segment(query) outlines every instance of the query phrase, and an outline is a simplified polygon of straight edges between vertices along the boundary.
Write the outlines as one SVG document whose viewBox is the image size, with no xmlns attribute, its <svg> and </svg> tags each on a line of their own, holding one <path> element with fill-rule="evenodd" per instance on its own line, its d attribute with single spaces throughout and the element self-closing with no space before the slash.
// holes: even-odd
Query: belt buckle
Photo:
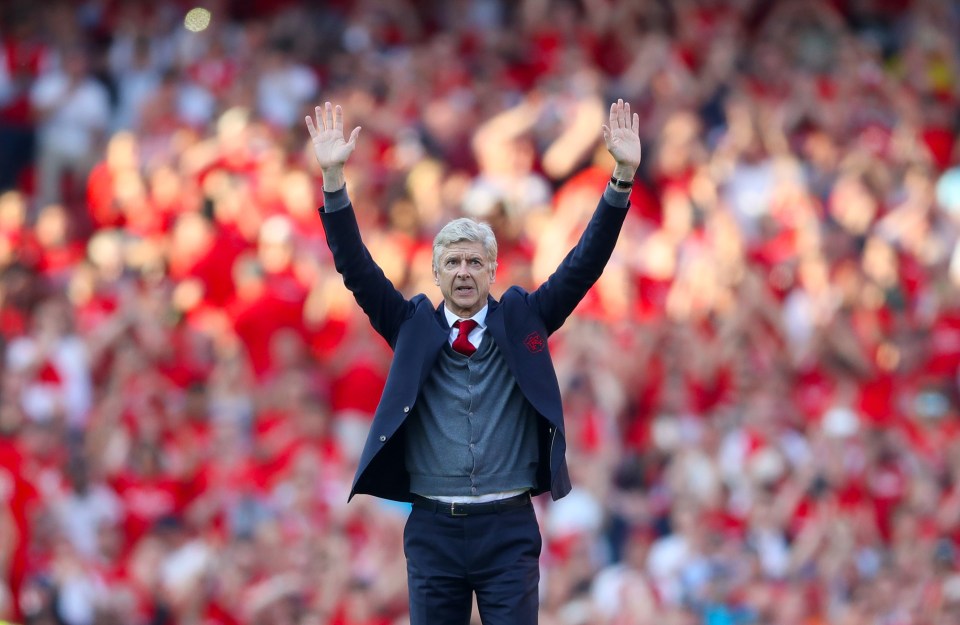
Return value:
<svg viewBox="0 0 960 625">
<path fill-rule="evenodd" d="M 454 502 L 450 502 L 450 515 L 456 517 L 468 516 L 466 512 L 458 512 L 456 506 L 457 504 Z"/>
</svg>

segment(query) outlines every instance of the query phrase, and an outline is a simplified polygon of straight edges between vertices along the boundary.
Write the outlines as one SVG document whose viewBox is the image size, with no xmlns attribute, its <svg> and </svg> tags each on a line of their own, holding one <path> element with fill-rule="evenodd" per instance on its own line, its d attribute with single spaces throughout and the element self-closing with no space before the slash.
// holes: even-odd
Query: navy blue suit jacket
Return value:
<svg viewBox="0 0 960 625">
<path fill-rule="evenodd" d="M 422 294 L 406 299 L 380 270 L 363 243 L 352 205 L 340 210 L 321 213 L 327 240 L 338 272 L 375 329 L 394 350 L 394 358 L 359 463 L 350 494 L 364 493 L 397 501 L 412 501 L 405 461 L 404 422 L 412 410 L 450 330 L 443 311 Z M 603 198 L 576 246 L 567 255 L 554 273 L 538 288 L 531 293 L 513 285 L 498 300 L 490 297 L 486 329 L 501 351 L 524 396 L 538 414 L 539 462 L 534 495 L 549 491 L 555 500 L 569 493 L 571 486 L 565 458 L 566 444 L 560 391 L 546 339 L 557 330 L 600 276 L 613 251 L 629 207 L 614 207 Z"/>
</svg>

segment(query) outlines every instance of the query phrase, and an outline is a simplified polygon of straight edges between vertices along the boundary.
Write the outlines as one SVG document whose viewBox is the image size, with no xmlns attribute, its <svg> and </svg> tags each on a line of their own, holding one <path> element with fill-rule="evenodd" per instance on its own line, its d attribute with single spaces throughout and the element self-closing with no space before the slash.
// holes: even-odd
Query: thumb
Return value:
<svg viewBox="0 0 960 625">
<path fill-rule="evenodd" d="M 356 126 L 351 133 L 351 134 L 347 143 L 352 147 L 354 147 L 361 130 L 361 126 Z"/>
</svg>

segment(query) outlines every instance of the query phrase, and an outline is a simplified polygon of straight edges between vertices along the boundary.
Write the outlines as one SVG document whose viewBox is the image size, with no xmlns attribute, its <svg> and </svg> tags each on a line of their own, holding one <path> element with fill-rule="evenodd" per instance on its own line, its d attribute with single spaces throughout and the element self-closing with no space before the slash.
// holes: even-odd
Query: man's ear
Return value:
<svg viewBox="0 0 960 625">
<path fill-rule="evenodd" d="M 433 273 L 435 281 L 435 284 L 439 285 L 440 280 L 439 279 L 439 274 L 437 270 L 435 269 L 434 268 Z"/>
<path fill-rule="evenodd" d="M 494 284 L 496 277 L 497 264 L 498 263 L 494 262 L 491 264 L 490 271 L 490 282 Z"/>
</svg>

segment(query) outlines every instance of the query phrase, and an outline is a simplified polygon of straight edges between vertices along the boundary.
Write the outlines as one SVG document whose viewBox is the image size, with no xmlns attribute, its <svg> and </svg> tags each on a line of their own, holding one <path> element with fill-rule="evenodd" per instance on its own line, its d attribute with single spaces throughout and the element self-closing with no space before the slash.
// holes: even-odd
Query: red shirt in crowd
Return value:
<svg viewBox="0 0 960 625">
<path fill-rule="evenodd" d="M 120 498 L 124 513 L 123 528 L 127 547 L 131 548 L 144 536 L 152 530 L 156 522 L 162 518 L 182 513 L 186 502 L 186 489 L 185 484 L 165 474 L 153 475 L 142 475 L 128 470 L 113 480 L 111 484 Z"/>
</svg>

